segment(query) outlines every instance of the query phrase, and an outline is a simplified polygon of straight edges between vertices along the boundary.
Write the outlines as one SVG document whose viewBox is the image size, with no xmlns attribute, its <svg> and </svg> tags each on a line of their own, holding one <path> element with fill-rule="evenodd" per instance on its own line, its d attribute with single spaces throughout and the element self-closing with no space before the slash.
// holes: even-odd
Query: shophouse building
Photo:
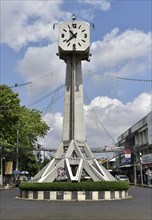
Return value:
<svg viewBox="0 0 152 220">
<path fill-rule="evenodd" d="M 117 157 L 116 164 L 116 168 L 118 172 L 125 174 L 129 177 L 130 181 L 136 184 L 136 183 L 145 184 L 147 183 L 147 175 L 146 173 L 149 168 L 152 172 L 152 111 L 151 111 L 143 118 L 131 127 L 118 137 L 117 142 L 117 147 L 119 147 L 124 148 L 123 153 L 119 154 Z"/>
</svg>

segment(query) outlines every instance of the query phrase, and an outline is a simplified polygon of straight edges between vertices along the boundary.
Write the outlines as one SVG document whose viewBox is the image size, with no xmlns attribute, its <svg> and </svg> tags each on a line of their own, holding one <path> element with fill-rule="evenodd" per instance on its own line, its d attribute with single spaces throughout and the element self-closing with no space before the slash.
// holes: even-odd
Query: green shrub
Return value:
<svg viewBox="0 0 152 220">
<path fill-rule="evenodd" d="M 100 181 L 96 182 L 90 181 L 86 181 L 84 182 L 78 182 L 80 183 L 74 182 L 61 182 L 41 183 L 33 182 L 35 183 L 25 182 L 21 183 L 19 187 L 21 190 L 28 191 L 117 191 L 128 190 L 129 186 L 128 182 L 122 181 Z"/>
</svg>

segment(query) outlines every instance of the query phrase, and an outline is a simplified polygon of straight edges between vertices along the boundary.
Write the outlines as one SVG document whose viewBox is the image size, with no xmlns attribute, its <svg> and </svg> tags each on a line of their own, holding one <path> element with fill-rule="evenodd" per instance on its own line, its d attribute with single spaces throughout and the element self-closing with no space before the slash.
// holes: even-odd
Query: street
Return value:
<svg viewBox="0 0 152 220">
<path fill-rule="evenodd" d="M 152 220 L 152 189 L 148 188 L 136 187 L 130 186 L 129 193 L 132 197 L 132 198 L 124 200 L 109 201 L 105 201 L 91 202 L 93 201 L 82 202 L 54 201 L 56 202 L 47 201 L 21 200 L 16 198 L 20 192 L 18 188 L 9 189 L 5 190 L 0 190 L 0 216 L 0 220 L 62 220 L 108 220 Z"/>
</svg>

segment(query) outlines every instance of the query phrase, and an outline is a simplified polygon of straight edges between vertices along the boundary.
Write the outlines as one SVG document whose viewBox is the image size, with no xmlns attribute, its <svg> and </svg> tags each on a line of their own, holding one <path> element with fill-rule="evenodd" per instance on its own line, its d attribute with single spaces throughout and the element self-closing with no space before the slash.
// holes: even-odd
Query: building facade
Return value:
<svg viewBox="0 0 152 220">
<path fill-rule="evenodd" d="M 151 111 L 143 118 L 131 127 L 118 137 L 117 142 L 117 147 L 125 148 L 124 149 L 124 151 L 120 154 L 118 155 L 116 163 L 116 167 L 118 171 L 124 174 L 128 175 L 129 178 L 131 182 L 135 183 L 146 184 L 148 183 L 148 179 L 147 170 L 150 170 L 152 174 L 152 111 Z"/>
</svg>

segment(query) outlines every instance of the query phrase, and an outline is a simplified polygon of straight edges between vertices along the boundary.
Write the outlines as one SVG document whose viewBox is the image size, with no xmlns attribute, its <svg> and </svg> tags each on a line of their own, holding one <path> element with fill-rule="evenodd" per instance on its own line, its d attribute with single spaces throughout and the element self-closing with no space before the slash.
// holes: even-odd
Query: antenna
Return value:
<svg viewBox="0 0 152 220">
<path fill-rule="evenodd" d="M 90 23 L 90 24 L 95 31 L 95 27 L 94 23 Z"/>
<path fill-rule="evenodd" d="M 75 21 L 76 19 L 76 15 L 74 14 L 72 14 L 72 20 Z"/>
<path fill-rule="evenodd" d="M 53 25 L 53 29 L 54 31 L 57 24 L 58 26 L 58 23 L 54 23 Z"/>
</svg>

